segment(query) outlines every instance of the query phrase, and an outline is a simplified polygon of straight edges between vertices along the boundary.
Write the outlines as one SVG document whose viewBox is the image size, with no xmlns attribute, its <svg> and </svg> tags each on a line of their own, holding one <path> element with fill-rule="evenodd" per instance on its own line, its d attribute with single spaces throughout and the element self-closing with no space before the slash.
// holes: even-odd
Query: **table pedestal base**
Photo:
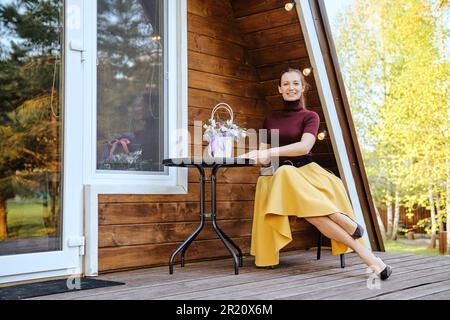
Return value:
<svg viewBox="0 0 450 320">
<path fill-rule="evenodd" d="M 213 228 L 219 237 L 233 257 L 235 274 L 239 274 L 239 267 L 243 267 L 243 255 L 241 250 L 238 245 L 234 242 L 221 230 L 217 224 L 216 215 L 216 174 L 221 165 L 217 164 L 212 167 L 211 177 L 206 177 L 204 169 L 201 165 L 194 165 L 198 168 L 200 175 L 200 225 L 171 255 L 169 263 L 169 273 L 173 275 L 174 264 L 174 260 L 177 254 L 181 251 L 181 267 L 184 267 L 185 263 L 185 255 L 186 251 L 202 230 L 204 228 L 206 217 L 210 216 Z M 211 181 L 211 207 L 212 211 L 210 214 L 204 212 L 205 204 L 205 181 Z M 234 252 L 234 248 L 238 253 Z"/>
</svg>

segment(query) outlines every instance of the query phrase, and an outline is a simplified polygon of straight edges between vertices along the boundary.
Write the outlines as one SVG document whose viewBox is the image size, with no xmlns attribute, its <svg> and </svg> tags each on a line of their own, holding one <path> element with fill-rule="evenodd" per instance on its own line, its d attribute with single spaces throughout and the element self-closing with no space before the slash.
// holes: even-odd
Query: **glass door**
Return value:
<svg viewBox="0 0 450 320">
<path fill-rule="evenodd" d="M 80 273 L 80 249 L 83 245 L 82 228 L 82 183 L 75 173 L 78 169 L 81 177 L 81 160 L 77 162 L 78 144 L 75 127 L 80 117 L 81 109 L 76 107 L 82 89 L 76 84 L 80 71 L 82 50 L 76 40 L 81 33 L 81 8 L 76 1 L 52 0 L 34 1 L 0 0 L 0 203 L 0 283 L 41 277 L 67 275 Z M 66 39 L 75 43 L 71 49 Z"/>
</svg>

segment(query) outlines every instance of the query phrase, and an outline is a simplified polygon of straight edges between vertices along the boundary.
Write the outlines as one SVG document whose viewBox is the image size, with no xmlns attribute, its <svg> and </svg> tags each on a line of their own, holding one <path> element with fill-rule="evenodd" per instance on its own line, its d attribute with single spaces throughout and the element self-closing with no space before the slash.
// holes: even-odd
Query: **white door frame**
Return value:
<svg viewBox="0 0 450 320">
<path fill-rule="evenodd" d="M 79 129 L 82 125 L 83 83 L 82 85 L 83 71 L 83 27 L 82 18 L 83 0 L 65 0 L 64 39 L 64 117 L 63 124 L 64 132 L 63 165 L 62 232 L 62 250 L 47 252 L 0 256 L 0 283 L 14 282 L 53 277 L 66 277 L 82 274 L 82 256 L 84 252 L 83 221 L 83 192 L 82 167 L 83 161 L 82 154 L 83 150 L 82 137 Z"/>
</svg>

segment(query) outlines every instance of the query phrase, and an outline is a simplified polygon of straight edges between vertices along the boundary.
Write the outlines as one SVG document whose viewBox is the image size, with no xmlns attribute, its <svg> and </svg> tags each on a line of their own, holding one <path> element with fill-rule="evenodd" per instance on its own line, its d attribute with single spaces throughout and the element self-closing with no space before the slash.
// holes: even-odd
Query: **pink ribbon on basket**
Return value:
<svg viewBox="0 0 450 320">
<path fill-rule="evenodd" d="M 129 154 L 129 151 L 127 145 L 130 144 L 130 140 L 126 138 L 120 138 L 122 139 L 117 139 L 109 140 L 108 143 L 111 147 L 109 155 L 109 159 L 112 159 L 113 154 L 119 143 L 121 144 L 125 154 Z"/>
</svg>

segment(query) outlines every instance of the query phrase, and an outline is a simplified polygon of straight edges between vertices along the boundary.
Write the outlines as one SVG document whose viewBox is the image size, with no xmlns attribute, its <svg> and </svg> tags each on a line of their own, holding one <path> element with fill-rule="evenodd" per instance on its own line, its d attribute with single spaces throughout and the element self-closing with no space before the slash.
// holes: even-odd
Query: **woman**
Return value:
<svg viewBox="0 0 450 320">
<path fill-rule="evenodd" d="M 281 75 L 279 91 L 284 100 L 284 109 L 278 112 L 273 112 L 264 120 L 264 128 L 268 130 L 267 143 L 260 143 L 260 149 L 242 155 L 239 157 L 254 159 L 258 164 L 267 165 L 273 157 L 279 156 L 279 167 L 272 176 L 260 176 L 257 183 L 255 201 L 251 248 L 251 254 L 255 256 L 255 264 L 260 267 L 277 265 L 279 261 L 279 251 L 292 240 L 289 224 L 289 216 L 303 217 L 323 234 L 332 240 L 332 254 L 340 254 L 354 250 L 369 267 L 384 281 L 390 276 L 392 269 L 365 247 L 362 237 L 365 230 L 357 223 L 342 180 L 311 160 L 311 150 L 315 143 L 320 121 L 318 114 L 305 108 L 304 95 L 307 84 L 301 72 L 296 69 L 289 69 Z M 279 129 L 279 147 L 270 147 L 272 136 L 271 129 Z"/>
</svg>

